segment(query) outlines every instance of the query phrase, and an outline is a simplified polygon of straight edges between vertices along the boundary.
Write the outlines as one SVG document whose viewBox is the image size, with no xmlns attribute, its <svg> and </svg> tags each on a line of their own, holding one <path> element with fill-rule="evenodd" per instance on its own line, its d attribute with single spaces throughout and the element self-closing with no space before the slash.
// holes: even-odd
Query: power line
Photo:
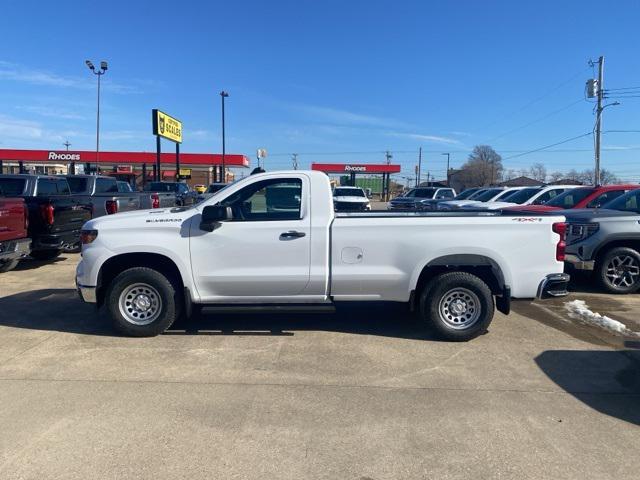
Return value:
<svg viewBox="0 0 640 480">
<path fill-rule="evenodd" d="M 519 154 L 504 158 L 503 160 L 507 160 L 520 157 L 526 155 L 540 151 L 545 150 L 552 147 L 563 144 L 585 137 L 589 136 L 593 134 L 593 132 L 589 132 L 582 134 L 565 140 L 541 147 L 528 151 Z"/>
<path fill-rule="evenodd" d="M 588 67 L 582 70 L 581 70 L 568 79 L 547 91 L 540 96 L 535 98 L 527 103 L 521 107 L 495 120 L 489 124 L 484 127 L 488 128 L 494 125 L 507 118 L 509 118 L 518 113 L 528 108 L 532 105 L 545 98 L 552 93 L 553 93 L 571 82 L 581 75 L 587 70 L 591 67 Z"/>
<path fill-rule="evenodd" d="M 584 98 L 581 98 L 559 109 L 553 111 L 537 119 L 520 126 L 490 139 L 485 142 L 488 143 L 492 142 L 500 138 L 502 138 L 510 134 L 521 130 L 527 127 L 540 122 L 552 116 L 562 112 L 584 101 Z"/>
</svg>

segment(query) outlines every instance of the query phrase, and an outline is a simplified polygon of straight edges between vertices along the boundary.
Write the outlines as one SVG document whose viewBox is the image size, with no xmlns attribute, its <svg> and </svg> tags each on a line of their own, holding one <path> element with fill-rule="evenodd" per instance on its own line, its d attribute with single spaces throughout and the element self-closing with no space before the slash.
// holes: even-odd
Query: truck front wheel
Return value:
<svg viewBox="0 0 640 480">
<path fill-rule="evenodd" d="M 178 307 L 180 303 L 177 297 L 177 290 L 168 278 L 156 270 L 144 267 L 134 267 L 121 272 L 111 283 L 108 288 L 105 299 L 114 327 L 123 334 L 138 337 L 146 337 L 159 335 L 169 327 L 178 316 Z"/>
<path fill-rule="evenodd" d="M 452 341 L 467 341 L 485 333 L 493 318 L 494 312 L 494 302 L 492 294 L 487 284 L 477 276 L 464 272 L 448 272 L 435 277 L 426 285 L 421 294 L 420 301 L 420 314 L 423 320 L 429 322 L 441 338 Z"/>
</svg>

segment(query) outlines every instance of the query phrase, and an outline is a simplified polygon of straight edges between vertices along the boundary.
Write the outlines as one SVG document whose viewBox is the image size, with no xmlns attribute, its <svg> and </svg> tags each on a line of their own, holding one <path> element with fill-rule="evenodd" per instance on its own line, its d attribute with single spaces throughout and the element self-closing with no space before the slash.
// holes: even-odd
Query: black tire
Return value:
<svg viewBox="0 0 640 480">
<path fill-rule="evenodd" d="M 617 294 L 624 294 L 633 293 L 640 289 L 640 253 L 633 248 L 625 247 L 615 247 L 600 255 L 597 264 L 595 274 L 597 280 L 600 286 L 607 292 Z M 616 263 L 620 263 L 616 269 Z"/>
<path fill-rule="evenodd" d="M 19 261 L 19 259 L 14 259 L 12 260 L 4 260 L 0 261 L 0 273 L 4 273 L 12 270 L 18 265 Z"/>
<path fill-rule="evenodd" d="M 120 273 L 110 284 L 106 293 L 105 302 L 114 326 L 118 331 L 128 336 L 141 337 L 157 336 L 169 328 L 180 315 L 182 302 L 180 291 L 165 275 L 153 269 L 144 267 L 134 267 Z M 133 301 L 141 297 L 148 305 L 149 310 L 141 311 Z M 147 313 L 152 316 L 144 318 Z M 152 310 L 155 304 L 157 310 Z M 123 303 L 121 311 L 121 299 Z"/>
<path fill-rule="evenodd" d="M 477 276 L 464 272 L 447 272 L 434 277 L 421 292 L 419 313 L 423 321 L 430 323 L 440 338 L 451 341 L 468 341 L 486 332 L 494 316 L 494 301 L 493 296 L 487 284 Z M 457 315 L 451 308 L 455 306 L 460 309 Z"/>
<path fill-rule="evenodd" d="M 61 254 L 61 250 L 38 250 L 30 252 L 30 256 L 37 260 L 51 260 L 57 258 Z"/>
</svg>

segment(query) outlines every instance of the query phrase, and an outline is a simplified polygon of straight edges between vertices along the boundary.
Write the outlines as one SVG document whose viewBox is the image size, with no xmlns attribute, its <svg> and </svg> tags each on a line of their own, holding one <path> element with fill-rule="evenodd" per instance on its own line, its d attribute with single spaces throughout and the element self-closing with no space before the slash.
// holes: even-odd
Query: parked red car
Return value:
<svg viewBox="0 0 640 480">
<path fill-rule="evenodd" d="M 522 212 L 543 212 L 564 209 L 597 208 L 631 190 L 639 189 L 640 185 L 634 184 L 621 184 L 623 185 L 586 186 L 568 190 L 552 199 L 546 203 L 541 205 L 520 205 L 506 208 L 503 210 Z"/>
<path fill-rule="evenodd" d="M 31 241 L 27 236 L 28 218 L 28 211 L 24 199 L 20 198 L 9 198 L 0 196 L 0 273 L 8 271 L 14 268 L 22 257 L 29 254 Z"/>
</svg>

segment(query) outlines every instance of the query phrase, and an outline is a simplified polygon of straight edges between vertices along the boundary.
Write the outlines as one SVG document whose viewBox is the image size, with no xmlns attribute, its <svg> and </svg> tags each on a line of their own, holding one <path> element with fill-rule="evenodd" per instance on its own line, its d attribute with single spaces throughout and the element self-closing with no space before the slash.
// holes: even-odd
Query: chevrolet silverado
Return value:
<svg viewBox="0 0 640 480">
<path fill-rule="evenodd" d="M 490 212 L 390 212 L 384 211 L 335 213 L 328 176 L 318 171 L 287 171 L 252 175 L 233 184 L 196 206 L 125 213 L 91 220 L 82 227 L 82 259 L 77 267 L 76 282 L 81 297 L 87 302 L 105 305 L 116 328 L 130 336 L 148 336 L 163 333 L 180 315 L 188 316 L 203 305 L 279 307 L 284 305 L 317 308 L 344 301 L 385 301 L 406 303 L 447 340 L 466 341 L 486 332 L 496 309 L 508 314 L 511 299 L 565 294 L 568 275 L 564 274 L 564 216 L 508 216 Z M 281 191 L 288 191 L 290 200 L 283 203 Z M 270 195 L 271 190 L 279 190 L 279 196 Z"/>
</svg>

